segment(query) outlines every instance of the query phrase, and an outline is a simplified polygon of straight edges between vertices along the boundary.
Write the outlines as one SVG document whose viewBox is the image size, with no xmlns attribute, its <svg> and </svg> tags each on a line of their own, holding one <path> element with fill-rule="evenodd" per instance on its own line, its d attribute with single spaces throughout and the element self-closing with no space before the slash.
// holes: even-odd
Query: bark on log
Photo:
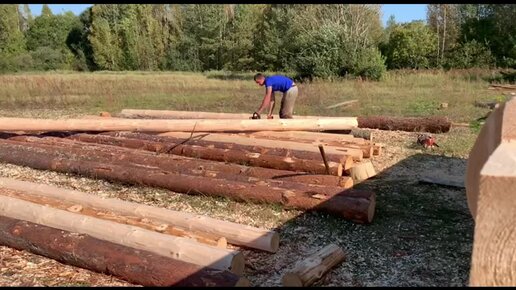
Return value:
<svg viewBox="0 0 516 290">
<path fill-rule="evenodd" d="M 42 138 L 23 136 L 9 138 L 11 140 L 30 143 L 31 146 L 49 150 L 46 155 L 56 157 L 64 157 L 74 160 L 85 160 L 106 163 L 111 163 L 119 165 L 132 164 L 141 165 L 151 169 L 156 169 L 189 175 L 209 177 L 270 186 L 296 189 L 309 194 L 315 194 L 334 195 L 354 186 L 352 177 L 341 177 L 341 186 L 328 186 L 312 185 L 301 183 L 288 181 L 269 179 L 262 179 L 241 175 L 239 169 L 231 167 L 230 172 L 212 170 L 208 170 L 202 165 L 196 167 L 190 160 L 168 155 L 157 156 L 148 152 L 132 149 L 120 148 L 108 145 L 101 145 L 51 137 L 46 137 Z"/>
<path fill-rule="evenodd" d="M 332 268 L 343 261 L 345 259 L 345 255 L 342 249 L 338 246 L 334 244 L 329 244 L 329 245 L 320 250 L 309 257 L 297 263 L 294 268 L 290 270 L 283 276 L 282 281 L 283 286 L 288 287 L 304 287 L 309 286 L 318 280 Z"/>
<path fill-rule="evenodd" d="M 144 140 L 100 135 L 90 135 L 78 134 L 70 137 L 71 139 L 85 142 L 89 142 L 119 146 L 129 148 L 146 150 L 161 153 L 166 153 L 215 161 L 226 162 L 268 168 L 301 172 L 305 172 L 315 174 L 326 174 L 324 162 L 305 159 L 300 159 L 289 157 L 280 157 L 273 155 L 254 153 L 250 153 L 240 150 L 211 148 L 192 145 L 184 145 L 178 144 L 170 146 L 162 142 L 156 142 Z M 330 162 L 329 164 L 332 175 L 341 176 L 344 169 L 342 163 Z"/>
<path fill-rule="evenodd" d="M 270 148 L 280 148 L 313 152 L 319 154 L 319 150 L 317 145 L 300 143 L 298 142 L 262 140 L 254 138 L 250 138 L 233 134 L 205 133 L 194 133 L 194 134 L 182 132 L 168 132 L 159 134 L 159 136 L 168 136 L 185 139 L 192 137 L 193 138 L 217 142 L 229 142 L 243 145 L 260 146 Z M 327 154 L 335 154 L 352 156 L 354 161 L 361 161 L 363 158 L 363 151 L 356 149 L 346 149 L 329 146 L 325 148 Z"/>
<path fill-rule="evenodd" d="M 224 237 L 216 236 L 210 234 L 199 232 L 188 231 L 166 223 L 161 223 L 129 214 L 117 214 L 106 208 L 96 208 L 68 201 L 61 197 L 57 199 L 53 197 L 39 195 L 28 192 L 20 192 L 4 191 L 0 190 L 0 194 L 34 203 L 53 207 L 54 208 L 76 212 L 99 219 L 114 221 L 118 223 L 130 225 L 161 233 L 188 238 L 198 242 L 221 248 L 226 249 L 227 245 L 227 241 Z"/>
<path fill-rule="evenodd" d="M 514 242 L 516 238 L 516 218 L 514 209 L 516 208 L 516 146 L 516 98 L 512 98 L 509 102 L 502 104 L 491 113 L 477 138 L 469 156 L 466 172 L 466 190 L 469 209 L 475 221 L 475 228 L 470 277 L 470 286 L 516 286 L 516 246 Z"/>
<path fill-rule="evenodd" d="M 227 180 L 186 175 L 160 170 L 151 170 L 145 167 L 131 166 L 123 166 L 86 161 L 79 161 L 48 157 L 44 153 L 48 151 L 38 149 L 26 148 L 22 145 L 4 144 L 8 142 L 16 142 L 3 140 L 0 144 L 0 161 L 34 168 L 79 174 L 95 178 L 100 178 L 112 181 L 146 185 L 164 188 L 177 192 L 189 194 L 203 194 L 211 196 L 226 197 L 239 201 L 247 201 L 261 203 L 274 203 L 281 204 L 287 208 L 324 211 L 360 223 L 371 223 L 374 214 L 375 202 L 375 193 L 366 191 L 346 190 L 334 196 L 309 195 L 298 190 L 239 182 L 232 182 Z"/>
<path fill-rule="evenodd" d="M 132 226 L 90 217 L 79 214 L 52 208 L 10 197 L 0 195 L 0 215 L 32 222 L 63 230 L 90 235 L 97 238 L 142 250 L 150 251 L 160 255 L 203 266 L 224 270 L 228 270 L 238 275 L 242 275 L 245 262 L 241 252 L 217 248 L 195 242 L 185 238 L 170 236 Z"/>
<path fill-rule="evenodd" d="M 297 130 L 342 130 L 355 128 L 358 126 L 357 119 L 353 117 L 342 117 L 327 119 L 323 118 L 319 119 L 296 119 L 228 120 L 207 119 L 201 120 L 154 120 L 120 119 L 109 118 L 99 119 L 47 119 L 25 118 L 0 118 L 0 131 L 119 131 L 164 132 L 173 131 L 192 132 L 249 131 L 272 130 L 276 131 Z"/>
<path fill-rule="evenodd" d="M 258 131 L 260 132 L 244 133 L 239 133 L 239 135 L 246 135 L 254 137 L 268 137 L 293 138 L 291 139 L 298 142 L 301 140 L 309 141 L 328 142 L 347 142 L 359 144 L 366 144 L 366 140 L 362 138 L 357 138 L 351 134 L 342 134 L 322 133 L 318 132 L 296 131 L 287 131 L 283 132 L 271 131 Z"/>
<path fill-rule="evenodd" d="M 203 140 L 200 135 L 198 138 L 187 138 L 187 139 L 168 136 L 160 136 L 148 134 L 125 132 L 108 132 L 100 134 L 110 136 L 144 140 L 163 143 L 170 147 L 174 146 L 178 144 L 191 145 L 223 149 L 232 149 L 255 153 L 279 156 L 284 157 L 292 157 L 300 159 L 315 160 L 320 161 L 321 157 L 317 154 L 318 153 L 298 150 L 291 150 L 283 148 L 272 148 L 268 147 L 237 144 L 230 142 L 220 142 Z M 351 156 L 340 154 L 327 154 L 328 160 L 334 162 L 343 164 L 344 170 L 351 168 L 353 164 L 353 161 Z"/>
<path fill-rule="evenodd" d="M 41 196 L 60 199 L 87 206 L 110 210 L 119 214 L 132 215 L 164 223 L 172 224 L 190 231 L 206 233 L 215 236 L 222 237 L 226 237 L 231 244 L 272 252 L 277 252 L 279 245 L 279 236 L 277 232 L 273 231 L 220 220 L 201 215 L 177 211 L 140 204 L 121 200 L 113 198 L 103 198 L 82 192 L 73 190 L 64 189 L 53 186 L 5 178 L 0 178 L 0 187 L 21 192 L 27 192 Z"/>
<path fill-rule="evenodd" d="M 214 286 L 249 286 L 249 281 L 230 272 L 204 267 L 170 258 L 147 251 L 140 250 L 95 238 L 88 235 L 79 234 L 17 219 L 0 216 L 0 244 L 9 247 L 19 250 L 24 250 L 39 255 L 56 260 L 62 263 L 113 276 L 131 283 L 146 286 L 155 286 L 159 287 L 170 286 L 203 287 Z"/>
<path fill-rule="evenodd" d="M 389 130 L 396 131 L 394 130 L 413 132 L 447 133 L 451 127 L 451 121 L 444 117 L 425 117 L 421 118 L 403 117 L 372 116 L 371 116 L 369 117 L 358 117 L 358 128 L 364 128 L 385 130 Z"/>
<path fill-rule="evenodd" d="M 226 179 L 241 181 L 243 176 L 248 177 L 248 182 L 263 183 L 263 181 L 282 184 L 286 187 L 294 186 L 290 183 L 301 183 L 311 185 L 318 185 L 328 187 L 340 187 L 345 189 L 353 187 L 353 179 L 347 176 L 316 175 L 298 172 L 257 167 L 253 167 L 236 164 L 229 164 L 222 162 L 198 159 L 176 155 L 157 155 L 148 151 L 139 150 L 108 145 L 103 145 L 53 137 L 16 136 L 8 139 L 23 142 L 54 145 L 71 146 L 78 149 L 84 150 L 86 149 L 97 150 L 96 155 L 102 152 L 112 154 L 117 153 L 118 160 L 123 160 L 129 162 L 143 164 L 142 162 L 148 162 L 153 165 L 168 171 L 176 171 L 191 175 L 200 175 L 208 177 L 218 177 Z M 96 154 L 92 154 L 87 156 L 93 158 Z M 145 161 L 139 159 L 140 155 Z"/>
</svg>

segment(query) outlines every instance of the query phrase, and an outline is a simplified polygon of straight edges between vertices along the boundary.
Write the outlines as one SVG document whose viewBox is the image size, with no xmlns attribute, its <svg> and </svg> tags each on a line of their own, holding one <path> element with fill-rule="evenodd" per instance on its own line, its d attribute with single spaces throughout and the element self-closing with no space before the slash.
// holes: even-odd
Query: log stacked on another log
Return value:
<svg viewBox="0 0 516 290">
<path fill-rule="evenodd" d="M 131 283 L 146 286 L 177 286 L 198 287 L 219 286 L 223 287 L 246 286 L 250 285 L 248 280 L 231 272 L 204 267 L 156 254 L 149 251 L 139 250 L 93 237 L 89 235 L 80 234 L 22 220 L 0 216 L 0 245 L 7 246 L 15 249 L 28 251 L 32 253 L 54 259 L 62 263 L 114 276 Z"/>
<path fill-rule="evenodd" d="M 335 194 L 334 192 L 324 195 L 309 191 L 304 191 L 298 189 L 246 182 L 234 181 L 223 179 L 190 175 L 153 168 L 144 165 L 130 164 L 120 165 L 114 164 L 108 159 L 101 161 L 88 161 L 80 155 L 72 156 L 59 156 L 62 147 L 53 145 L 42 145 L 34 146 L 30 143 L 7 140 L 1 140 L 0 145 L 0 161 L 41 169 L 78 174 L 113 181 L 147 185 L 164 188 L 177 192 L 192 194 L 203 194 L 212 196 L 225 197 L 240 201 L 280 204 L 287 208 L 324 211 L 358 223 L 370 223 L 373 219 L 375 204 L 375 193 L 367 191 L 344 190 Z"/>
</svg>

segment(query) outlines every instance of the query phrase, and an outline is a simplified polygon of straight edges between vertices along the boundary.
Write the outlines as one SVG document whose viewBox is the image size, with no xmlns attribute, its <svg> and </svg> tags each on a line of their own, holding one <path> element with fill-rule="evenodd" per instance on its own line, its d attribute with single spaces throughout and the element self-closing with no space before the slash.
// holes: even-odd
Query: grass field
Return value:
<svg viewBox="0 0 516 290">
<path fill-rule="evenodd" d="M 358 188 L 374 190 L 378 196 L 375 220 L 370 226 L 359 225 L 322 214 L 283 210 L 278 206 L 247 204 L 203 196 L 191 196 L 148 187 L 129 186 L 70 175 L 37 170 L 6 164 L 0 165 L 0 176 L 40 182 L 141 203 L 203 214 L 218 218 L 277 230 L 282 237 L 279 253 L 271 254 L 243 250 L 249 263 L 245 274 L 255 286 L 278 286 L 282 273 L 298 259 L 331 242 L 339 244 L 347 253 L 346 261 L 318 282 L 315 286 L 467 286 L 474 224 L 467 208 L 465 190 L 418 183 L 418 177 L 426 173 L 438 172 L 443 174 L 460 176 L 464 174 L 468 155 L 478 132 L 477 128 L 454 128 L 448 133 L 435 135 L 440 147 L 430 152 L 414 145 L 416 133 L 375 131 L 376 140 L 386 144 L 385 151 L 372 162 L 379 173 L 378 177 L 359 184 Z M 70 117 L 107 111 L 116 113 L 125 108 L 187 110 L 223 112 L 253 112 L 259 105 L 264 91 L 252 81 L 252 74 L 235 75 L 219 72 L 201 73 L 146 73 L 142 72 L 112 73 L 62 73 L 5 74 L 0 77 L 0 116 Z M 355 116 L 366 115 L 419 116 L 446 115 L 455 122 L 471 122 L 487 113 L 487 109 L 474 107 L 474 101 L 490 101 L 506 98 L 497 91 L 488 90 L 489 81 L 496 73 L 490 71 L 464 71 L 390 72 L 381 82 L 364 82 L 355 80 L 321 81 L 300 84 L 300 95 L 297 101 L 295 113 L 301 115 Z M 37 256 L 0 247 L 0 285 L 128 285 L 88 271 L 74 269 Z M 346 108 L 324 109 L 328 105 L 358 98 L 359 103 Z M 448 109 L 439 109 L 439 103 L 449 103 Z M 71 272 L 70 276 L 51 275 Z M 27 262 L 35 266 L 27 268 Z"/>
</svg>

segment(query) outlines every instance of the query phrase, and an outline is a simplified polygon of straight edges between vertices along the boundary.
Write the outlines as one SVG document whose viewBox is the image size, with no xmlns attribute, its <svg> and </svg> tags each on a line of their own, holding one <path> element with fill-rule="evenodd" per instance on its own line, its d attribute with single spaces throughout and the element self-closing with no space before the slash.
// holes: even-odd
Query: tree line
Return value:
<svg viewBox="0 0 516 290">
<path fill-rule="evenodd" d="M 233 71 L 278 71 L 291 72 L 303 77 L 330 78 L 349 75 L 379 80 L 386 69 L 404 69 L 494 67 L 516 68 L 516 5 L 506 4 L 428 4 L 427 21 L 416 21 L 398 24 L 392 15 L 385 28 L 381 22 L 381 5 L 365 4 L 331 4 L 319 5 L 297 4 L 96 4 L 77 16 L 70 12 L 55 16 L 45 4 L 40 16 L 33 17 L 28 5 L 2 4 L 0 8 L 0 71 L 51 70 L 59 69 L 84 71 L 107 70 L 111 71 L 132 70 L 157 71 L 161 70 L 190 71 L 224 70 Z"/>
</svg>

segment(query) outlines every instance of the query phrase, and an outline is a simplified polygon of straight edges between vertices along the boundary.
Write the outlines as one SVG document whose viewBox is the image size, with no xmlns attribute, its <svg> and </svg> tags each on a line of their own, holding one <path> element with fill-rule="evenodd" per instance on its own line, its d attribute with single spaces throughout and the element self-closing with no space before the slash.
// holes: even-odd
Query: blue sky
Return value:
<svg viewBox="0 0 516 290">
<path fill-rule="evenodd" d="M 397 22 L 409 22 L 413 20 L 426 20 L 426 4 L 382 4 L 382 18 L 384 26 L 390 15 L 394 15 Z M 67 11 L 71 11 L 75 14 L 78 15 L 88 7 L 93 4 L 49 4 L 50 9 L 56 14 L 59 14 Z M 42 4 L 29 4 L 32 14 L 36 16 L 41 14 Z"/>
</svg>

